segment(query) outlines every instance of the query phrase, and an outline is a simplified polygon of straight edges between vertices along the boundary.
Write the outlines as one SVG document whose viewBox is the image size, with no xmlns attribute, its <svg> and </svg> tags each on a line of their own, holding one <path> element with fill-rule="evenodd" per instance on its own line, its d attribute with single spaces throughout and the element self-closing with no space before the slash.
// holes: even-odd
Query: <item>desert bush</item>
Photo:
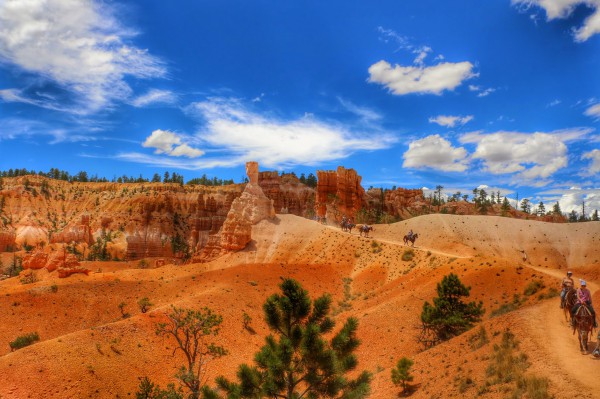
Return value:
<svg viewBox="0 0 600 399">
<path fill-rule="evenodd" d="M 153 304 L 150 301 L 148 297 L 143 297 L 138 301 L 138 305 L 142 313 L 146 313 Z"/>
<path fill-rule="evenodd" d="M 545 293 L 540 293 L 540 295 L 538 295 L 538 299 L 541 300 L 554 298 L 560 295 L 559 291 L 556 288 L 552 287 Z"/>
<path fill-rule="evenodd" d="M 524 290 L 524 295 L 529 296 L 536 294 L 537 292 L 545 287 L 542 281 L 540 280 L 533 280 L 528 284 Z"/>
<path fill-rule="evenodd" d="M 33 333 L 26 334 L 18 337 L 13 341 L 9 343 L 11 350 L 12 351 L 23 348 L 32 344 L 35 342 L 40 340 L 39 336 L 37 332 L 33 332 Z"/>
<path fill-rule="evenodd" d="M 401 259 L 404 261 L 410 261 L 413 259 L 414 255 L 414 251 L 411 249 L 405 249 L 403 253 Z"/>
<path fill-rule="evenodd" d="M 52 284 L 50 287 L 50 291 L 53 293 L 57 293 L 58 292 L 58 288 L 57 284 Z"/>
<path fill-rule="evenodd" d="M 476 350 L 482 347 L 488 343 L 489 343 L 489 338 L 488 340 L 487 332 L 483 326 L 480 326 L 480 327 L 476 333 L 472 335 L 469 339 L 469 343 L 472 350 Z"/>
<path fill-rule="evenodd" d="M 184 394 L 181 388 L 176 389 L 173 383 L 167 385 L 167 389 L 164 390 L 157 384 L 152 383 L 148 377 L 142 377 L 144 378 L 139 378 L 140 382 L 139 389 L 136 393 L 136 399 L 184 399 Z"/>
<path fill-rule="evenodd" d="M 148 263 L 145 259 L 143 259 L 138 262 L 138 266 L 140 269 L 144 269 L 148 268 L 149 264 Z"/>
</svg>

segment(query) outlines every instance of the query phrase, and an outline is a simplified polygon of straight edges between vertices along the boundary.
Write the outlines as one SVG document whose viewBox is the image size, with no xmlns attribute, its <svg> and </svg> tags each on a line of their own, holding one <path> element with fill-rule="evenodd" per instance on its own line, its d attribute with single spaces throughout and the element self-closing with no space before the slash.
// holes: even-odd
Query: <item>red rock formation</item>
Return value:
<svg viewBox="0 0 600 399">
<path fill-rule="evenodd" d="M 319 217 L 325 217 L 329 220 L 339 221 L 344 215 L 354 217 L 357 211 L 367 206 L 364 189 L 361 185 L 361 178 L 354 169 L 349 169 L 339 166 L 336 171 L 317 171 L 317 176 L 318 180 L 316 194 L 316 212 Z"/>
<path fill-rule="evenodd" d="M 94 240 L 92 234 L 90 226 L 90 219 L 89 215 L 82 215 L 80 219 L 80 223 L 72 226 L 67 227 L 61 231 L 53 234 L 50 240 L 51 243 L 71 243 L 71 242 L 92 244 Z"/>
<path fill-rule="evenodd" d="M 405 217 L 407 210 L 418 210 L 423 205 L 425 205 L 425 201 L 423 198 L 423 189 L 409 189 L 399 188 L 395 190 L 387 190 L 385 193 L 384 205 L 385 203 L 385 211 L 389 214 L 396 217 Z"/>
<path fill-rule="evenodd" d="M 16 236 L 15 232 L 11 231 L 0 231 L 0 252 L 10 251 L 14 249 L 16 244 L 15 242 Z"/>
<path fill-rule="evenodd" d="M 26 255 L 23 259 L 22 263 L 23 269 L 40 269 L 45 268 L 48 260 L 48 255 L 42 251 L 35 251 L 34 253 Z"/>
<path fill-rule="evenodd" d="M 264 193 L 269 199 L 273 200 L 274 208 L 277 213 L 287 213 L 305 217 L 310 217 L 314 211 L 314 204 L 315 190 L 301 183 L 295 175 L 291 174 L 287 174 L 283 177 L 276 171 L 259 172 L 259 184 Z"/>
</svg>

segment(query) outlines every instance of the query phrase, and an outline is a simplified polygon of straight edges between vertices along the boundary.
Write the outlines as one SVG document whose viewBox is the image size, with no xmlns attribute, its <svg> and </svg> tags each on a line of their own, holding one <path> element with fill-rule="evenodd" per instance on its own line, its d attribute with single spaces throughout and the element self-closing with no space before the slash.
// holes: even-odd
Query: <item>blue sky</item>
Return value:
<svg viewBox="0 0 600 399">
<path fill-rule="evenodd" d="M 469 193 L 479 185 L 506 195 L 551 203 L 560 200 L 563 210 L 580 209 L 582 199 L 589 209 L 600 208 L 600 0 L 388 1 L 315 1 L 293 2 L 259 1 L 152 1 L 0 0 L 0 169 L 23 168 L 47 171 L 51 167 L 109 177 L 127 175 L 151 177 L 155 172 L 175 171 L 190 179 L 203 174 L 241 181 L 246 160 L 260 161 L 262 171 L 273 169 L 306 173 L 343 166 L 355 168 L 363 176 L 363 186 L 434 187 L 441 184 L 448 193 Z"/>
</svg>

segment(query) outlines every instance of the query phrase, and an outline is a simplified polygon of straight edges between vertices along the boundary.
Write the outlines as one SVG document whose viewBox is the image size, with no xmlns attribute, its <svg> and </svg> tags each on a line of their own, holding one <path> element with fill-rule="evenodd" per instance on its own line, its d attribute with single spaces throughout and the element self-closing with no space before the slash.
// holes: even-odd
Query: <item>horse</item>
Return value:
<svg viewBox="0 0 600 399">
<path fill-rule="evenodd" d="M 360 236 L 362 236 L 364 232 L 366 238 L 368 238 L 368 234 L 370 231 L 374 231 L 374 229 L 372 226 L 366 225 L 359 225 L 358 228 Z"/>
<path fill-rule="evenodd" d="M 589 338 L 593 328 L 594 320 L 592 315 L 587 305 L 581 305 L 577 310 L 573 318 L 573 335 L 577 330 L 579 339 L 580 349 L 582 353 L 587 353 L 587 349 Z"/>
<path fill-rule="evenodd" d="M 350 233 L 351 233 L 351 230 L 357 225 L 355 224 L 354 224 L 349 221 L 343 220 L 341 223 L 341 227 L 342 231 L 346 231 Z"/>
<path fill-rule="evenodd" d="M 565 315 L 565 319 L 568 323 L 569 322 L 571 318 L 571 311 L 574 306 L 575 306 L 576 302 L 576 290 L 573 288 L 569 288 L 566 293 L 563 306 L 563 310 Z"/>
<path fill-rule="evenodd" d="M 409 241 L 411 242 L 413 247 L 415 242 L 418 237 L 418 234 L 413 234 L 412 237 L 410 237 L 407 235 L 405 235 L 403 239 L 404 243 L 404 245 L 407 245 Z"/>
</svg>

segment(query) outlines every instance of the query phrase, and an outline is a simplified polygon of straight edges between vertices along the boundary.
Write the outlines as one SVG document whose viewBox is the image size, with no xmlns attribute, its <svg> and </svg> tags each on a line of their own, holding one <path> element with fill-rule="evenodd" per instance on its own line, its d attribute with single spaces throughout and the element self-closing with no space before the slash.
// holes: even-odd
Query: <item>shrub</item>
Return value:
<svg viewBox="0 0 600 399">
<path fill-rule="evenodd" d="M 150 301 L 148 297 L 143 297 L 145 298 L 141 298 L 138 302 L 138 306 L 140 307 L 140 311 L 143 313 L 146 313 L 153 304 Z"/>
<path fill-rule="evenodd" d="M 144 269 L 148 268 L 149 264 L 148 263 L 145 259 L 143 259 L 138 262 L 138 266 L 140 269 Z"/>
<path fill-rule="evenodd" d="M 540 293 L 540 295 L 538 297 L 539 300 L 549 299 L 557 297 L 560 293 L 559 292 L 556 288 L 552 287 L 545 293 Z"/>
<path fill-rule="evenodd" d="M 472 350 L 476 350 L 482 347 L 488 343 L 489 343 L 489 338 L 488 340 L 487 332 L 483 326 L 480 326 L 479 330 L 473 335 L 469 338 L 469 343 L 471 347 Z"/>
<path fill-rule="evenodd" d="M 542 281 L 540 280 L 532 280 L 526 287 L 524 291 L 524 295 L 529 296 L 533 295 L 545 287 Z"/>
<path fill-rule="evenodd" d="M 17 337 L 15 340 L 9 343 L 12 352 L 13 351 L 28 346 L 34 343 L 35 342 L 40 340 L 39 336 L 37 332 L 33 332 L 28 334 Z"/>
<path fill-rule="evenodd" d="M 414 251 L 411 249 L 407 249 L 403 252 L 401 260 L 402 259 L 404 261 L 410 261 L 413 259 L 414 255 Z"/>
</svg>

